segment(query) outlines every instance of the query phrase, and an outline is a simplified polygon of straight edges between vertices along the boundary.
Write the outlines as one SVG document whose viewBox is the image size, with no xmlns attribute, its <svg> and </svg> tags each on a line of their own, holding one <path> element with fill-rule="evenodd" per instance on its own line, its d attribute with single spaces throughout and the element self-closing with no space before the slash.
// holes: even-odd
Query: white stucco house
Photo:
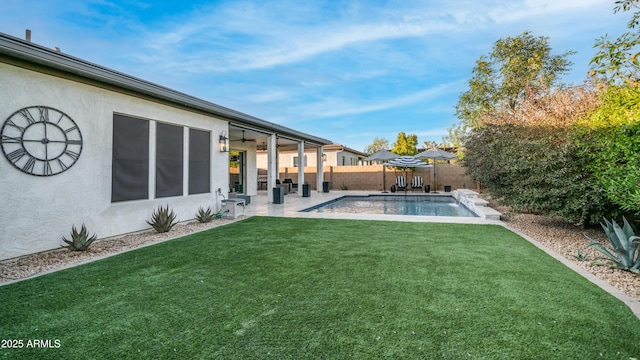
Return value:
<svg viewBox="0 0 640 360">
<path fill-rule="evenodd" d="M 181 221 L 192 220 L 200 206 L 218 208 L 229 187 L 229 149 L 238 151 L 241 158 L 243 193 L 248 196 L 257 194 L 256 144 L 266 144 L 269 188 L 275 187 L 277 149 L 293 149 L 301 154 L 311 151 L 321 158 L 324 146 L 332 142 L 235 111 L 74 57 L 0 32 L 0 145 L 2 152 L 0 156 L 0 260 L 60 247 L 63 235 L 68 237 L 72 227 L 84 224 L 101 239 L 150 228 L 146 221 L 159 205 L 169 205 Z M 273 201 L 273 196 L 269 193 L 266 201 Z"/>
</svg>

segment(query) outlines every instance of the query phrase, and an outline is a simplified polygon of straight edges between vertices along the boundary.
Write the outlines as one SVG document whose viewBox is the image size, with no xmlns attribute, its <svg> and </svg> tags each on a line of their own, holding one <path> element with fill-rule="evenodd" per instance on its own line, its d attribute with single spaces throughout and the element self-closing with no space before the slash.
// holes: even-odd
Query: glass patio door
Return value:
<svg viewBox="0 0 640 360">
<path fill-rule="evenodd" d="M 231 188 L 231 192 L 235 192 L 239 194 L 245 194 L 246 174 L 246 167 L 245 160 L 246 156 L 245 152 L 241 151 L 230 151 L 229 156 L 230 156 L 229 163 L 229 173 L 230 177 L 229 182 Z"/>
</svg>

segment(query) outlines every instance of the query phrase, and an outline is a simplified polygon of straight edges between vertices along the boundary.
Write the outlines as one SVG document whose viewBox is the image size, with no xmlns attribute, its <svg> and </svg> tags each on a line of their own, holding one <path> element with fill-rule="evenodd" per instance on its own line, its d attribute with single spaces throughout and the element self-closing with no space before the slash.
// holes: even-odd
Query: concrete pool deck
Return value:
<svg viewBox="0 0 640 360">
<path fill-rule="evenodd" d="M 350 213 L 317 213 L 299 212 L 302 210 L 339 198 L 345 196 L 349 196 L 384 195 L 380 192 L 362 191 L 332 191 L 328 193 L 318 192 L 311 191 L 310 197 L 303 197 L 295 193 L 286 195 L 283 204 L 268 204 L 266 198 L 267 194 L 266 191 L 259 191 L 258 196 L 252 196 L 250 204 L 245 207 L 245 216 L 265 216 L 288 217 L 311 218 L 347 219 L 362 220 L 380 220 L 391 221 L 424 222 L 462 223 L 471 224 L 490 224 L 503 225 L 502 221 L 493 219 L 487 219 L 471 217 L 424 216 L 414 215 L 364 214 Z M 453 196 L 453 193 L 439 193 L 438 196 Z M 417 195 L 421 193 L 415 193 L 407 192 L 407 195 Z M 394 195 L 401 195 L 404 193 L 397 193 Z"/>
</svg>

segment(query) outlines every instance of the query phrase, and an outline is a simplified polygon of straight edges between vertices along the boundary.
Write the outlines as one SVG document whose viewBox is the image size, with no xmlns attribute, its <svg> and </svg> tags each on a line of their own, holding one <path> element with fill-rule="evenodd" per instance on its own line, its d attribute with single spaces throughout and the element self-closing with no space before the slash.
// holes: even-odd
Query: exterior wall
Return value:
<svg viewBox="0 0 640 360">
<path fill-rule="evenodd" d="M 339 166 L 352 166 L 359 165 L 358 162 L 358 156 L 350 152 L 345 151 L 341 151 L 341 152 L 336 153 L 336 164 Z"/>
<path fill-rule="evenodd" d="M 12 113 L 25 107 L 37 105 L 49 106 L 63 111 L 75 121 L 82 132 L 83 142 L 82 152 L 77 162 L 65 172 L 52 176 L 39 177 L 26 174 L 13 167 L 4 156 L 0 156 L 0 229 L 0 260 L 60 247 L 63 235 L 68 238 L 72 225 L 86 224 L 89 231 L 103 238 L 151 228 L 145 221 L 159 205 L 169 205 L 175 212 L 179 221 L 193 219 L 199 206 L 217 208 L 216 190 L 228 188 L 228 153 L 220 153 L 217 148 L 217 139 L 222 130 L 228 131 L 228 122 L 220 120 L 80 83 L 47 75 L 0 63 L 0 121 L 4 122 Z M 155 121 L 211 131 L 211 193 L 195 195 L 111 203 L 113 113 L 151 120 L 150 163 L 155 152 L 153 130 Z M 153 165 L 150 165 L 150 194 L 155 190 Z M 184 194 L 188 193 L 186 184 Z"/>
<path fill-rule="evenodd" d="M 288 152 L 278 152 L 278 161 L 279 167 L 293 167 L 294 161 L 294 157 L 298 157 L 298 151 L 292 152 L 286 151 Z M 315 167 L 317 162 L 316 159 L 316 148 L 305 151 L 305 165 L 309 167 Z M 263 169 L 267 169 L 267 155 L 264 151 L 256 154 L 256 162 L 257 168 Z"/>
<path fill-rule="evenodd" d="M 337 152 L 330 152 L 325 150 L 324 153 L 326 156 L 326 161 L 322 161 L 324 162 L 323 167 L 330 166 L 339 166 Z M 314 159 L 311 161 L 315 164 L 317 164 L 317 162 L 315 157 L 314 155 Z M 309 164 L 307 165 L 311 166 L 313 165 Z"/>
<path fill-rule="evenodd" d="M 343 183 L 350 190 L 379 191 L 383 190 L 383 165 L 371 165 L 369 166 L 324 166 L 324 181 L 330 181 L 330 190 L 340 190 Z M 443 191 L 443 186 L 447 185 L 452 187 L 452 191 L 458 189 L 464 188 L 471 189 L 477 189 L 477 184 L 466 174 L 464 168 L 455 164 L 437 164 L 438 185 L 438 191 Z M 433 168 L 418 168 L 412 174 L 422 176 L 424 184 L 432 187 L 431 191 L 434 191 Z M 402 171 L 387 167 L 386 172 L 386 190 L 389 191 L 390 187 L 395 184 L 396 176 L 401 175 Z M 311 189 L 317 190 L 315 185 L 316 173 L 315 168 L 305 168 L 305 182 L 311 185 Z M 296 174 L 297 168 L 280 168 L 280 178 L 281 180 L 287 177 L 292 178 L 297 181 L 292 174 Z M 412 178 L 410 169 L 406 174 L 409 185 Z"/>
<path fill-rule="evenodd" d="M 351 165 L 351 163 L 358 164 L 358 155 L 352 153 L 347 151 L 337 151 L 325 150 L 324 153 L 326 156 L 326 161 L 324 161 L 324 166 L 343 166 L 342 158 L 345 157 L 345 166 Z M 288 151 L 286 152 L 279 152 L 278 157 L 278 163 L 280 168 L 287 167 L 294 167 L 294 157 L 298 157 L 297 151 L 293 152 Z M 315 168 L 317 164 L 316 149 L 305 150 L 305 166 Z M 266 153 L 257 153 L 257 167 L 263 169 L 267 169 L 267 157 Z"/>
</svg>

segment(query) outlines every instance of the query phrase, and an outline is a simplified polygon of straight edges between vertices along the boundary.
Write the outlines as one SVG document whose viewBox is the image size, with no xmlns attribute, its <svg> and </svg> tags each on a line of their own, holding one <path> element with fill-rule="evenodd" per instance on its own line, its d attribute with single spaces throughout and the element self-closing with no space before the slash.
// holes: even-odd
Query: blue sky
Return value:
<svg viewBox="0 0 640 360">
<path fill-rule="evenodd" d="M 57 46 L 65 53 L 276 123 L 331 140 L 361 151 L 377 137 L 385 138 L 392 144 L 400 131 L 418 135 L 419 141 L 441 141 L 447 129 L 457 122 L 454 107 L 460 94 L 465 91 L 475 62 L 481 55 L 489 53 L 497 39 L 520 35 L 527 29 L 535 36 L 548 36 L 555 55 L 574 50 L 572 72 L 562 79 L 568 83 L 580 83 L 586 78 L 596 39 L 607 34 L 615 38 L 626 30 L 629 14 L 613 14 L 615 0 L 456 0 L 346 1 L 252 0 L 248 1 L 56 0 L 3 0 L 0 4 L 0 32 L 22 38 L 27 28 L 32 30 L 32 42 L 49 47 Z"/>
</svg>

